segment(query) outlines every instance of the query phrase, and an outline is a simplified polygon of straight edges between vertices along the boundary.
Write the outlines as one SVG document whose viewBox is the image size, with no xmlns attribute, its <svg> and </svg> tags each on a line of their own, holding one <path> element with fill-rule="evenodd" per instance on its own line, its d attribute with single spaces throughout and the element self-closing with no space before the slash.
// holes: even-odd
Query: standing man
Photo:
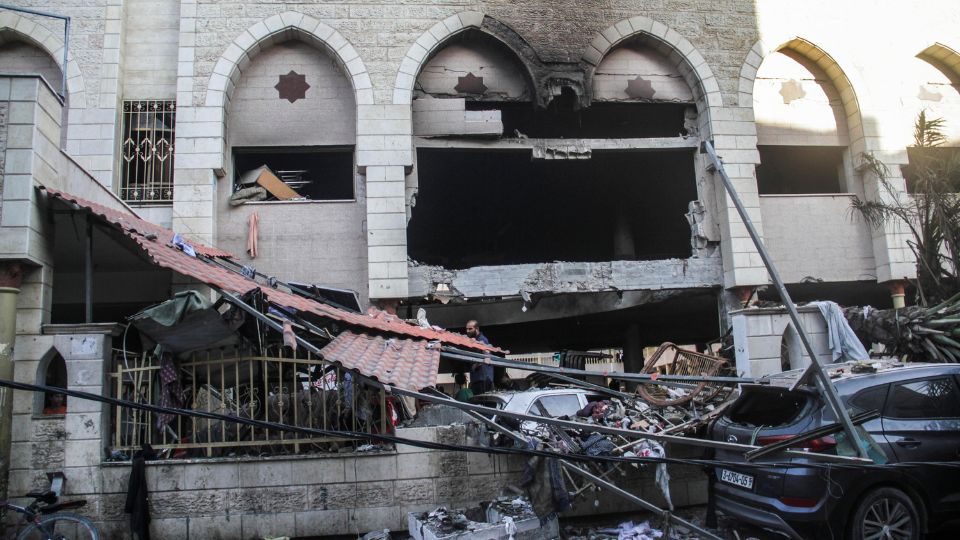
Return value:
<svg viewBox="0 0 960 540">
<path fill-rule="evenodd" d="M 474 394 L 480 394 L 489 391 L 493 389 L 494 373 L 493 365 L 475 363 L 471 365 L 470 374 L 470 388 Z M 466 324 L 466 335 L 486 345 L 490 345 L 489 340 L 481 333 L 477 320 L 469 320 Z"/>
</svg>

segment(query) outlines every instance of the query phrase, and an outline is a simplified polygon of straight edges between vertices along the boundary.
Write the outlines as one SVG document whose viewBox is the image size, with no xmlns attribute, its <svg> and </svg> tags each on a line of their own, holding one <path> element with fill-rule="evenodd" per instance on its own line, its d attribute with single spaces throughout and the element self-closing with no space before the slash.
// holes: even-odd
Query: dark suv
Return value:
<svg viewBox="0 0 960 540">
<path fill-rule="evenodd" d="M 716 466 L 715 495 L 719 511 L 738 519 L 787 534 L 793 538 L 918 539 L 925 532 L 940 528 L 946 521 L 960 517 L 960 364 L 889 364 L 870 374 L 850 374 L 851 365 L 838 364 L 829 366 L 837 390 L 846 407 L 854 414 L 874 410 L 881 411 L 881 417 L 863 424 L 863 430 L 871 435 L 890 466 L 866 468 L 761 468 L 730 466 Z M 742 394 L 714 424 L 710 432 L 713 440 L 762 445 L 773 443 L 836 421 L 833 413 L 811 386 L 789 391 L 789 383 L 799 375 L 796 371 L 775 376 L 786 386 L 766 385 L 743 386 Z M 840 434 L 803 443 L 802 448 L 811 452 L 837 453 Z M 744 462 L 740 453 L 716 450 L 717 461 Z M 782 463 L 789 461 L 781 455 L 762 459 Z M 941 466 L 933 462 L 954 462 L 954 466 Z M 798 457 L 789 462 L 807 461 Z"/>
</svg>

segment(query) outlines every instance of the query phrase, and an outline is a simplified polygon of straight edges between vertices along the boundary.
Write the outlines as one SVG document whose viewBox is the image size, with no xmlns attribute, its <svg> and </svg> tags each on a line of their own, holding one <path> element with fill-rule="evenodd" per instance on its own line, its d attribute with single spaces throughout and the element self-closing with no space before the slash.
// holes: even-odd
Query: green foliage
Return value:
<svg viewBox="0 0 960 540">
<path fill-rule="evenodd" d="M 960 268 L 960 152 L 946 153 L 937 148 L 947 140 L 942 131 L 946 123 L 940 118 L 928 119 L 922 111 L 915 124 L 914 139 L 915 144 L 911 152 L 910 181 L 913 188 L 912 193 L 905 194 L 894 188 L 888 181 L 889 171 L 874 155 L 866 154 L 862 155 L 864 167 L 877 177 L 883 196 L 871 201 L 865 201 L 855 197 L 852 205 L 872 225 L 879 228 L 893 222 L 906 227 L 911 237 L 908 243 L 917 261 L 917 282 L 920 305 L 935 304 L 953 296 L 960 288 L 958 272 Z"/>
</svg>

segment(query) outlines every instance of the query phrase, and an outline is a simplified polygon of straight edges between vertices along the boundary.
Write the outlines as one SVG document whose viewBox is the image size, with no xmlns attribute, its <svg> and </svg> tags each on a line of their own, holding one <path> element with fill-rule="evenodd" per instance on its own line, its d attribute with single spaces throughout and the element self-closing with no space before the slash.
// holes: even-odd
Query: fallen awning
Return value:
<svg viewBox="0 0 960 540">
<path fill-rule="evenodd" d="M 339 363 L 348 369 L 354 369 L 383 383 L 392 385 L 406 390 L 417 391 L 435 385 L 440 361 L 440 344 L 435 342 L 358 334 L 347 331 L 340 334 L 320 351 L 325 360 Z"/>
<path fill-rule="evenodd" d="M 263 285 L 254 280 L 210 262 L 205 257 L 233 257 L 230 253 L 197 243 L 190 243 L 200 257 L 190 256 L 173 245 L 174 232 L 125 212 L 118 211 L 55 189 L 41 186 L 40 188 L 54 198 L 63 200 L 87 211 L 104 222 L 116 227 L 135 242 L 153 263 L 220 289 L 241 295 L 260 288 L 271 303 L 337 321 L 361 331 L 390 334 L 428 341 L 439 341 L 445 344 L 476 350 L 494 352 L 504 352 L 498 348 L 486 345 L 461 334 L 412 325 L 395 316 L 377 312 L 373 315 L 354 313 Z"/>
</svg>

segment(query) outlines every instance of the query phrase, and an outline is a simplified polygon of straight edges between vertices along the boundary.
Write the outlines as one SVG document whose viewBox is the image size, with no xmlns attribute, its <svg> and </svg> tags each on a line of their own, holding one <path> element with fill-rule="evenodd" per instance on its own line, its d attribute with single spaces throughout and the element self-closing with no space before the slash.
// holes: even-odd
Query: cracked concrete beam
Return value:
<svg viewBox="0 0 960 540">
<path fill-rule="evenodd" d="M 719 257 L 704 258 L 674 259 L 650 261 L 622 261 L 591 263 L 559 262 L 551 263 L 477 267 L 461 270 L 449 270 L 442 267 L 425 265 L 410 265 L 409 270 L 409 296 L 428 296 L 435 293 L 439 282 L 467 298 L 517 296 L 522 291 L 530 293 L 555 293 L 706 288 L 722 286 L 722 264 Z"/>
</svg>

